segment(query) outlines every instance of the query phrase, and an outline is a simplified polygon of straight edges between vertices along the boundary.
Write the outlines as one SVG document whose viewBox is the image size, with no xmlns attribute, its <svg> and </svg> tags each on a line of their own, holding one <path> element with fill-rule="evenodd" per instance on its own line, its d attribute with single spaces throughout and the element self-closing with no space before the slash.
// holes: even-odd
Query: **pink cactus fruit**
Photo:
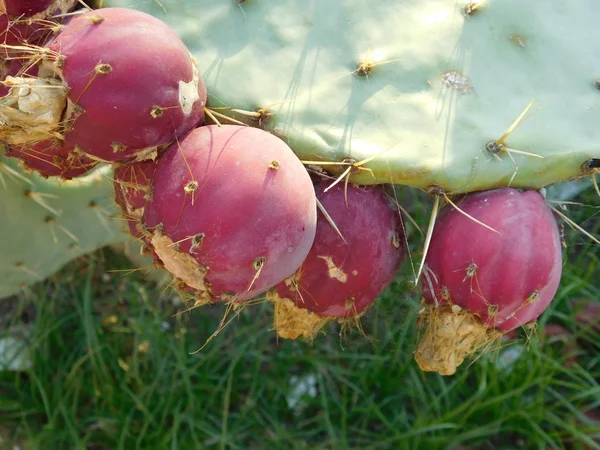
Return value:
<svg viewBox="0 0 600 450">
<path fill-rule="evenodd" d="M 60 16 L 72 10 L 77 4 L 78 0 L 0 0 L 0 42 L 8 46 L 18 46 L 26 43 L 37 44 L 56 31 L 60 21 Z"/>
<path fill-rule="evenodd" d="M 144 233 L 141 227 L 141 221 L 146 203 L 151 194 L 151 185 L 154 173 L 156 169 L 156 162 L 152 160 L 147 160 L 139 162 L 127 164 L 115 163 L 114 168 L 114 177 L 115 199 L 117 204 L 120 208 L 122 217 L 127 223 L 131 235 L 141 240 L 144 240 Z"/>
<path fill-rule="evenodd" d="M 53 177 L 59 177 L 66 180 L 74 178 L 85 174 L 95 167 L 98 163 L 84 155 L 76 153 L 72 148 L 64 147 L 60 141 L 56 140 L 49 140 L 28 146 L 6 146 L 5 152 L 7 156 L 20 159 L 25 170 L 36 172 L 44 178 Z"/>
<path fill-rule="evenodd" d="M 97 162 L 67 146 L 59 139 L 47 139 L 39 142 L 34 142 L 24 145 L 5 145 L 4 149 L 7 156 L 20 159 L 23 167 L 26 171 L 33 171 L 46 178 L 55 176 L 65 179 L 71 179 L 83 175 L 96 166 Z M 0 66 L 0 79 L 3 80 L 7 77 L 29 77 L 38 69 L 30 61 L 28 55 L 21 52 L 10 52 L 4 54 Z M 0 96 L 8 95 L 10 90 L 8 86 L 0 83 Z"/>
<path fill-rule="evenodd" d="M 143 221 L 149 233 L 148 240 L 164 266 L 176 279 L 176 285 L 194 289 L 197 302 L 241 302 L 261 294 L 296 271 L 308 253 L 314 239 L 316 227 L 316 199 L 310 178 L 302 163 L 282 140 L 262 130 L 241 126 L 225 125 L 199 127 L 167 149 L 158 161 L 152 184 L 152 194 L 145 207 Z"/>
<path fill-rule="evenodd" d="M 561 243 L 556 219 L 540 193 L 536 191 L 522 191 L 510 188 L 500 188 L 494 190 L 470 194 L 457 204 L 463 213 L 449 205 L 439 216 L 432 237 L 422 278 L 423 294 L 423 306 L 420 323 L 428 325 L 415 354 L 416 361 L 423 370 L 449 375 L 453 374 L 466 357 L 501 340 L 503 334 L 536 320 L 554 297 L 560 281 L 562 269 Z M 484 227 L 481 223 L 491 227 L 494 231 Z"/>
<path fill-rule="evenodd" d="M 72 149 L 66 148 L 59 139 L 48 139 L 40 142 L 33 142 L 27 145 L 4 145 L 4 151 L 7 156 L 20 159 L 24 170 L 37 173 L 45 178 L 57 176 L 67 180 L 84 174 L 93 168 L 97 163 L 89 158 L 75 153 L 71 153 Z M 28 55 L 18 52 L 8 52 L 4 53 L 0 65 L 0 78 L 3 82 L 7 77 L 23 77 L 30 76 L 32 71 L 37 70 L 34 64 L 30 64 Z M 0 83 L 0 96 L 9 95 L 10 87 Z"/>
<path fill-rule="evenodd" d="M 181 39 L 163 22 L 145 13 L 123 8 L 107 8 L 75 16 L 45 48 L 30 48 L 31 57 L 39 61 L 37 76 L 18 79 L 7 78 L 7 82 L 15 84 L 10 94 L 0 99 L 0 111 L 9 118 L 8 126 L 0 134 L 0 138 L 11 144 L 26 144 L 53 138 L 64 139 L 66 147 L 72 147 L 94 159 L 108 162 L 155 158 L 160 150 L 199 124 L 203 118 L 207 91 L 193 59 Z"/>
<path fill-rule="evenodd" d="M 3 83 L 7 76 L 16 76 L 20 70 L 21 64 L 19 64 L 18 60 L 11 57 L 11 55 L 7 53 L 0 53 L 0 96 L 3 97 L 9 93 L 10 88 Z"/>
<path fill-rule="evenodd" d="M 35 67 L 35 63 L 31 61 L 29 55 L 16 51 L 9 51 L 0 49 L 0 97 L 6 96 L 10 90 L 10 82 L 4 82 L 9 77 L 21 77 L 30 76 L 37 72 L 37 67 Z"/>
<path fill-rule="evenodd" d="M 308 255 L 296 273 L 277 285 L 268 296 L 275 302 L 275 327 L 280 337 L 291 339 L 303 338 L 311 341 L 329 320 L 338 320 L 345 324 L 357 323 L 358 319 L 374 302 L 384 288 L 392 282 L 405 256 L 405 245 L 402 219 L 397 209 L 390 202 L 380 187 L 359 187 L 348 185 L 347 190 L 339 184 L 327 191 L 332 181 L 322 180 L 315 187 L 317 197 L 329 218 L 322 212 L 318 213 L 317 230 L 314 243 Z"/>
</svg>

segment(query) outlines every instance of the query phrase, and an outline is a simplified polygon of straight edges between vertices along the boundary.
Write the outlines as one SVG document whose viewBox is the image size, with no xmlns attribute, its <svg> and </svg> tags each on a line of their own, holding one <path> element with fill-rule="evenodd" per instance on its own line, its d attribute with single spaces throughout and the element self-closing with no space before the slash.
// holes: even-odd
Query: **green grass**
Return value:
<svg viewBox="0 0 600 450">
<path fill-rule="evenodd" d="M 504 344 L 504 348 L 463 365 L 452 378 L 421 372 L 411 358 L 417 338 L 416 321 L 419 297 L 408 282 L 413 273 L 409 264 L 361 323 L 371 342 L 356 331 L 341 338 L 338 328 L 330 328 L 312 344 L 278 340 L 271 329 L 272 311 L 268 304 L 247 308 L 201 352 L 193 354 L 214 331 L 225 309 L 215 305 L 188 312 L 138 273 L 123 275 L 131 263 L 108 249 L 73 263 L 58 274 L 11 301 L 0 321 L 5 330 L 12 323 L 28 322 L 31 327 L 28 337 L 33 366 L 23 373 L 0 372 L 0 432 L 6 446 L 13 440 L 28 449 L 433 449 L 501 449 L 600 448 L 600 423 L 588 420 L 582 411 L 600 408 L 600 333 L 575 320 L 571 299 L 586 297 L 600 302 L 600 250 L 580 234 L 567 230 L 566 263 L 559 293 L 540 321 L 536 338 Z M 547 323 L 560 324 L 570 331 L 577 343 L 577 361 L 569 366 L 564 346 L 540 333 Z M 571 206 L 569 214 L 596 235 L 600 230 L 597 208 Z M 314 380 L 314 391 L 303 396 L 293 408 L 288 405 L 294 379 Z M 411 193 L 410 205 L 422 226 L 426 227 L 427 208 L 417 208 L 424 197 Z M 414 264 L 418 263 L 420 239 L 411 231 Z M 591 205 L 600 203 L 588 192 L 583 201 Z"/>
</svg>

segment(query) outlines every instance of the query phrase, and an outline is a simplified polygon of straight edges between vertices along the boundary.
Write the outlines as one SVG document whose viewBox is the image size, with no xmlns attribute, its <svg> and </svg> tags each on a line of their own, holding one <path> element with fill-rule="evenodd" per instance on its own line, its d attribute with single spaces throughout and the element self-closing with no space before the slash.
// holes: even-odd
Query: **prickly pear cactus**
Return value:
<svg viewBox="0 0 600 450">
<path fill-rule="evenodd" d="M 69 181 L 59 182 L 53 179 L 45 179 L 33 174 L 25 174 L 13 159 L 4 157 L 0 149 L 0 211 L 2 235 L 0 242 L 0 298 L 17 293 L 21 288 L 42 280 L 51 275 L 72 259 L 111 243 L 126 242 L 129 238 L 115 208 L 113 185 L 109 166 L 105 166 L 87 176 Z"/>
<path fill-rule="evenodd" d="M 226 115 L 264 128 L 286 139 L 304 161 L 317 161 L 322 167 L 340 173 L 347 170 L 357 184 L 398 183 L 425 189 L 435 184 L 451 194 L 506 186 L 535 188 L 593 173 L 596 162 L 589 161 L 600 156 L 600 89 L 600 46 L 594 45 L 600 32 L 595 19 L 600 13 L 600 3 L 594 0 L 550 0 L 545 2 L 502 0 L 471 2 L 448 0 L 363 2 L 344 0 L 170 0 L 139 2 L 135 0 L 106 0 L 103 6 L 123 6 L 141 9 L 162 19 L 178 32 L 197 59 L 207 86 L 214 117 Z"/>
</svg>

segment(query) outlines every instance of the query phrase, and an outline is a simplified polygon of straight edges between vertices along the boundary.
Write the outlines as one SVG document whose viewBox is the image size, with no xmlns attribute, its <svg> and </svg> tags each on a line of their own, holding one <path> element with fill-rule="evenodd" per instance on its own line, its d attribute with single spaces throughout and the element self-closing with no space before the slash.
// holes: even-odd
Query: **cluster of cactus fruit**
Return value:
<svg viewBox="0 0 600 450">
<path fill-rule="evenodd" d="M 20 261 L 0 262 L 0 273 L 8 280 L 20 273 L 30 282 L 43 278 L 70 259 L 114 240 L 123 240 L 122 223 L 157 269 L 171 273 L 174 288 L 196 307 L 219 302 L 238 308 L 265 297 L 275 305 L 274 327 L 281 338 L 313 340 L 330 320 L 355 324 L 396 276 L 408 250 L 403 218 L 392 185 L 404 184 L 427 190 L 435 200 L 418 277 L 423 291 L 420 323 L 426 327 L 414 356 L 421 369 L 451 375 L 467 356 L 492 346 L 507 332 L 534 323 L 556 294 L 561 277 L 562 245 L 556 214 L 544 197 L 544 185 L 598 173 L 600 101 L 593 79 L 536 81 L 536 92 L 551 105 L 561 87 L 571 95 L 572 139 L 538 122 L 530 132 L 516 137 L 534 101 L 524 102 L 509 123 L 507 112 L 528 95 L 532 82 L 521 79 L 530 48 L 537 49 L 535 65 L 552 65 L 540 46 L 552 43 L 555 27 L 542 28 L 530 36 L 524 26 L 534 9 L 503 1 L 463 4 L 438 0 L 412 5 L 385 1 L 375 5 L 355 5 L 349 21 L 348 2 L 312 2 L 309 9 L 294 1 L 235 2 L 195 1 L 193 7 L 209 12 L 195 24 L 207 42 L 187 45 L 168 23 L 178 21 L 173 12 L 162 22 L 153 3 L 143 12 L 116 1 L 99 10 L 76 9 L 77 1 L 4 2 L 0 17 L 1 46 L 0 137 L 6 156 L 1 160 L 4 216 L 17 227 L 46 225 L 54 234 L 42 234 L 32 253 L 41 255 L 40 270 Z M 497 51 L 467 63 L 447 60 L 448 48 L 478 33 L 480 42 L 496 41 Z M 370 44 L 362 57 L 348 69 L 349 45 L 332 46 L 330 41 L 362 34 Z M 427 45 L 397 45 L 404 50 L 381 58 L 375 51 L 413 36 L 432 36 L 427 60 L 417 53 Z M 488 62 L 501 55 L 517 68 L 502 67 L 496 87 L 484 84 Z M 91 220 L 69 200 L 69 192 L 82 192 Z M 568 6 L 576 28 L 586 19 L 585 6 Z M 565 0 L 553 0 L 545 12 L 550 16 L 564 14 Z M 0 250 L 16 255 L 19 241 L 3 242 Z M 114 198 L 122 221 L 107 220 Z M 249 62 L 253 57 L 274 63 L 270 71 Z M 554 121 L 565 111 L 553 105 L 545 119 Z M 15 283 L 3 282 L 0 295 L 14 292 Z M 411 30 L 397 25 L 401 16 L 411 18 Z M 51 204 L 62 195 L 67 203 L 59 210 Z M 375 24 L 397 35 L 383 36 Z M 289 85 L 275 82 L 275 76 L 292 81 Z M 110 191 L 111 206 L 100 207 Z M 69 252 L 57 245 L 70 239 Z M 575 70 L 587 68 L 588 61 L 575 64 Z M 483 44 L 473 40 L 474 54 Z M 37 200 L 25 209 L 25 199 Z"/>
</svg>

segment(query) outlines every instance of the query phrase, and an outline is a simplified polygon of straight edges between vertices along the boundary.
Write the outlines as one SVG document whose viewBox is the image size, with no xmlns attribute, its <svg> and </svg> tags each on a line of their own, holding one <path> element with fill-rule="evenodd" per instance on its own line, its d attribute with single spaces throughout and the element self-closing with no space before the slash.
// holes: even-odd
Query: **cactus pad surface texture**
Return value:
<svg viewBox="0 0 600 450">
<path fill-rule="evenodd" d="M 437 185 L 449 193 L 469 192 L 504 186 L 536 188 L 592 173 L 589 161 L 600 157 L 600 90 L 595 86 L 600 78 L 600 47 L 593 45 L 599 32 L 594 18 L 600 11 L 600 3 L 593 0 L 553 0 L 542 3 L 496 0 L 481 2 L 384 0 L 376 2 L 341 0 L 244 0 L 170 0 L 139 2 L 132 0 L 106 0 L 104 6 L 133 7 L 155 15 L 177 31 L 196 58 L 209 91 L 209 105 L 216 112 L 261 127 L 285 139 L 303 161 L 346 163 L 321 166 L 338 174 L 350 167 L 351 181 L 360 184 L 398 183 L 425 189 Z"/>
<path fill-rule="evenodd" d="M 128 236 L 124 231 L 125 222 L 119 220 L 114 200 L 114 193 L 109 166 L 104 166 L 86 176 L 72 180 L 59 182 L 52 178 L 46 179 L 32 173 L 24 173 L 13 158 L 8 158 L 0 154 L 0 211 L 2 234 L 0 241 L 0 299 L 19 292 L 21 288 L 42 280 L 54 273 L 71 260 L 108 244 L 127 241 Z"/>
</svg>

